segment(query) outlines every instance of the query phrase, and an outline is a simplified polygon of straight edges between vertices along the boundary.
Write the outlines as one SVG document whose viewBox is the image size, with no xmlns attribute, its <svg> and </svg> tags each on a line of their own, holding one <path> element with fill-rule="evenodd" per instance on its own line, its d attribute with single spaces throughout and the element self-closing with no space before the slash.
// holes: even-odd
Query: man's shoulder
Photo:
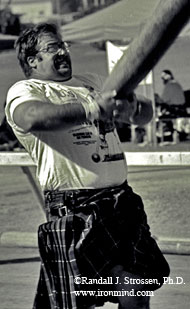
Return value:
<svg viewBox="0 0 190 309">
<path fill-rule="evenodd" d="M 19 91 L 22 87 L 22 89 L 29 87 L 34 88 L 32 87 L 37 87 L 37 85 L 40 85 L 40 81 L 33 79 L 27 79 L 23 80 L 20 80 L 14 83 L 9 89 L 9 91 L 16 91 L 18 89 Z"/>
<path fill-rule="evenodd" d="M 83 74 L 77 74 L 74 76 L 84 84 L 84 86 L 88 86 L 94 88 L 96 90 L 101 90 L 102 87 L 105 80 L 105 76 L 104 76 L 94 73 L 87 72 Z"/>
<path fill-rule="evenodd" d="M 41 99 L 43 96 L 43 87 L 41 83 L 40 85 L 40 81 L 38 81 L 31 79 L 26 79 L 24 80 L 20 80 L 15 83 L 11 86 L 7 92 L 6 101 L 6 105 L 7 107 L 14 102 L 18 102 L 14 104 L 19 104 L 23 103 L 32 98 L 33 99 Z"/>
<path fill-rule="evenodd" d="M 177 81 L 172 81 L 174 82 L 171 82 L 167 84 L 166 85 L 165 90 L 166 94 L 168 92 L 172 94 L 170 95 L 174 95 L 173 96 L 177 94 L 175 93 L 183 93 L 183 90 L 181 86 Z"/>
</svg>

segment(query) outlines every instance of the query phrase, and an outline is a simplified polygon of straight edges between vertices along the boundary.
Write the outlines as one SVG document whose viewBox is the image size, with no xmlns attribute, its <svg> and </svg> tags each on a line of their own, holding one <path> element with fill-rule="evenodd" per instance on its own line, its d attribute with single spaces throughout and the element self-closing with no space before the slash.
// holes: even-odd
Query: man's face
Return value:
<svg viewBox="0 0 190 309">
<path fill-rule="evenodd" d="M 61 37 L 51 34 L 44 34 L 39 37 L 38 42 L 36 49 L 38 52 L 35 58 L 35 67 L 33 67 L 33 71 L 34 75 L 32 76 L 39 78 L 47 80 L 64 81 L 70 79 L 72 75 L 72 68 L 70 55 L 67 47 L 66 43 L 62 42 Z"/>
<path fill-rule="evenodd" d="M 163 84 L 167 84 L 171 79 L 172 81 L 172 79 L 171 75 L 168 74 L 164 72 L 162 72 L 161 77 L 161 78 L 163 82 Z"/>
</svg>

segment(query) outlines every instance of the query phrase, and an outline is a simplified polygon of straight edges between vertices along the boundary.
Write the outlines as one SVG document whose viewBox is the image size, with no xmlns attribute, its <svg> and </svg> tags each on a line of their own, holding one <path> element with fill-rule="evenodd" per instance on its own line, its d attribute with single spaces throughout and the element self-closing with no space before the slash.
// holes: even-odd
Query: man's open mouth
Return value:
<svg viewBox="0 0 190 309">
<path fill-rule="evenodd" d="M 70 67 L 70 60 L 69 58 L 64 56 L 65 57 L 59 57 L 61 56 L 57 57 L 54 60 L 54 66 L 56 70 L 58 70 L 69 69 Z"/>
</svg>

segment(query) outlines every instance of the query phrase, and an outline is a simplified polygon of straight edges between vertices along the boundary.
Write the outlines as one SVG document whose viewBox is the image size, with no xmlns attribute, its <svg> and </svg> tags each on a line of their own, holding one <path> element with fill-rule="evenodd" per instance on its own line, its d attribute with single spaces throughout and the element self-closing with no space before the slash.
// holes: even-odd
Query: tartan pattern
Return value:
<svg viewBox="0 0 190 309">
<path fill-rule="evenodd" d="M 81 263 L 76 261 L 76 257 L 82 262 L 81 269 L 87 270 L 89 278 L 101 276 L 111 263 L 110 256 L 112 256 L 112 252 L 117 251 L 119 242 L 119 237 L 115 240 L 110 229 L 106 227 L 106 221 L 110 221 L 106 217 L 113 217 L 113 215 L 109 216 L 104 214 L 102 218 L 99 210 L 104 203 L 110 208 L 103 212 L 110 211 L 111 204 L 114 206 L 117 202 L 118 196 L 125 191 L 117 188 L 117 194 L 113 194 L 113 189 L 110 191 L 105 189 L 102 193 L 96 194 L 88 200 L 88 205 L 83 203 L 81 207 L 77 207 L 74 213 L 73 212 L 56 220 L 40 225 L 38 233 L 40 255 L 42 260 L 42 265 L 39 283 L 33 309 L 38 309 L 43 305 L 48 297 L 50 303 L 46 304 L 46 308 L 67 309 L 81 308 L 86 306 L 90 301 L 89 305 L 95 302 L 91 297 L 89 301 L 86 296 L 84 305 L 83 300 L 75 296 L 74 291 L 81 288 L 74 284 L 73 278 L 77 276 L 82 276 L 77 265 Z M 99 247 L 100 238 L 96 236 L 97 227 L 104 231 L 104 237 L 106 234 L 106 240 L 104 245 Z M 103 197 L 107 191 L 107 197 Z M 97 208 L 98 201 L 99 204 Z M 102 232 L 101 237 L 102 240 Z"/>
<path fill-rule="evenodd" d="M 39 248 L 40 254 L 42 261 L 42 267 L 41 271 L 45 279 L 41 278 L 42 284 L 46 284 L 48 294 L 42 295 L 41 294 L 41 298 L 48 297 L 49 299 L 49 308 L 54 308 L 58 309 L 65 308 L 77 308 L 75 296 L 72 295 L 76 289 L 74 285 L 73 279 L 76 275 L 80 275 L 77 267 L 76 260 L 74 253 L 74 241 L 75 237 L 73 227 L 73 215 L 68 215 L 57 220 L 43 224 L 39 228 L 38 237 L 39 235 Z M 41 305 L 38 304 L 38 298 L 34 307 L 35 308 L 40 308 Z M 43 300 L 40 300 L 40 304 L 44 304 Z M 37 293 L 37 299 L 39 296 Z"/>
<path fill-rule="evenodd" d="M 165 266 L 165 260 L 163 260 L 159 268 L 158 263 L 163 258 L 154 240 L 151 238 L 141 198 L 132 192 L 132 190 L 126 183 L 118 187 L 105 189 L 85 200 L 71 212 L 68 215 L 41 225 L 38 232 L 39 247 L 42 265 L 38 287 L 33 309 L 72 309 L 76 308 L 81 309 L 96 303 L 96 299 L 92 297 L 76 297 L 74 291 L 80 290 L 80 286 L 75 285 L 73 279 L 77 276 L 85 276 L 92 279 L 106 276 L 114 265 L 120 264 L 125 266 L 128 271 L 147 277 L 151 263 L 155 261 L 155 269 L 160 270 Z M 153 273 L 152 278 L 156 278 L 157 274 Z M 93 291 L 99 287 L 92 286 Z M 166 266 L 163 271 L 167 270 Z M 143 247 L 145 243 L 145 250 Z"/>
</svg>

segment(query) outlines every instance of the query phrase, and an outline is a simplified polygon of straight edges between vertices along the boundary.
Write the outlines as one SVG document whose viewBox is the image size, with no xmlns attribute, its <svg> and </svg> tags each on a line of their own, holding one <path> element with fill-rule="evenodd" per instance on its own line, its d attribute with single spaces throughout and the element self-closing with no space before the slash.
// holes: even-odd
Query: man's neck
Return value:
<svg viewBox="0 0 190 309">
<path fill-rule="evenodd" d="M 80 79 L 78 75 L 73 75 L 68 79 L 66 80 L 62 79 L 64 80 L 59 79 L 61 80 L 56 80 L 49 78 L 50 79 L 46 78 L 46 79 L 41 77 L 41 76 L 34 75 L 29 78 L 33 79 L 37 79 L 45 82 L 55 82 L 69 86 L 74 87 L 84 87 L 83 81 Z"/>
<path fill-rule="evenodd" d="M 33 73 L 30 77 L 30 79 L 37 79 L 43 81 L 48 81 L 61 83 L 65 83 L 69 82 L 68 83 L 72 80 L 73 76 L 69 76 L 68 78 L 62 77 L 61 76 L 59 77 L 56 76 L 55 78 L 42 76 L 38 74 Z"/>
<path fill-rule="evenodd" d="M 70 79 L 66 81 L 62 81 L 63 84 L 68 86 L 77 87 L 84 87 L 83 83 L 80 79 L 78 75 L 73 75 Z"/>
</svg>

